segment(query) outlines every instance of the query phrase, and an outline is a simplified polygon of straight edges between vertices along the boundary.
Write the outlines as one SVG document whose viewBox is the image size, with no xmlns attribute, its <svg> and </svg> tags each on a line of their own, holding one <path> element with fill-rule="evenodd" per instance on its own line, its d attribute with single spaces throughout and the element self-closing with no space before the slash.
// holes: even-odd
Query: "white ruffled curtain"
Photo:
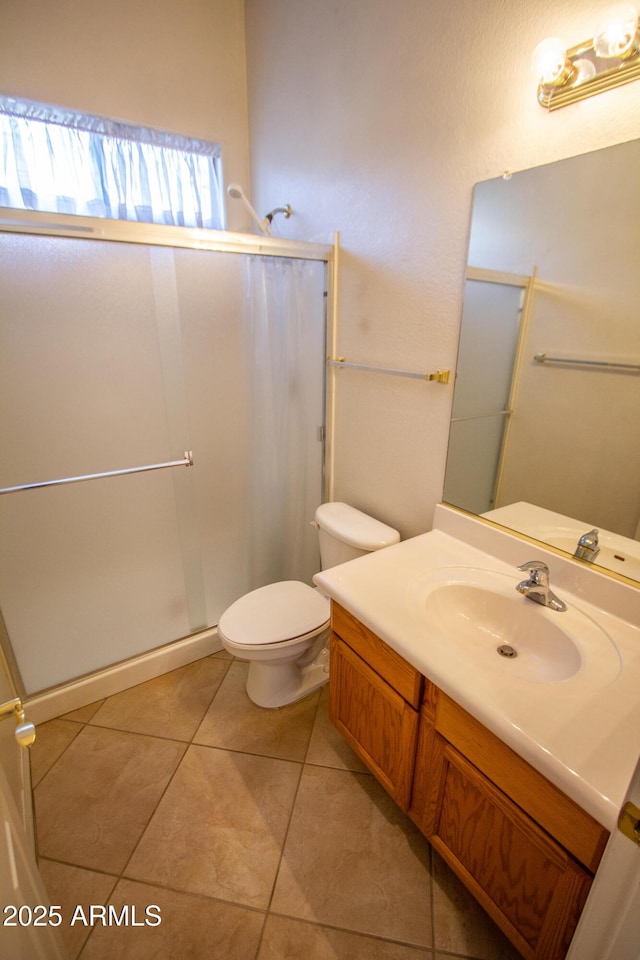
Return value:
<svg viewBox="0 0 640 960">
<path fill-rule="evenodd" d="M 90 115 L 81 115 L 57 107 L 0 96 L 0 206 L 192 227 L 224 229 L 219 147 L 214 144 L 121 123 Z"/>
</svg>

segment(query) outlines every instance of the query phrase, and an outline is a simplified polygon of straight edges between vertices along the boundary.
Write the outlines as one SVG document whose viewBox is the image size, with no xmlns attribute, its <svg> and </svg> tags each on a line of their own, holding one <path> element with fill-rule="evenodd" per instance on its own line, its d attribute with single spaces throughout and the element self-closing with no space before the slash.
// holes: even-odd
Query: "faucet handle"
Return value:
<svg viewBox="0 0 640 960">
<path fill-rule="evenodd" d="M 531 560 L 517 567 L 518 571 L 528 572 L 532 582 L 548 582 L 549 574 L 549 569 L 546 563 L 536 560 Z"/>
<path fill-rule="evenodd" d="M 522 581 L 516 586 L 516 590 L 531 600 L 557 611 L 563 611 L 567 609 L 566 604 L 551 592 L 549 578 L 549 569 L 546 563 L 536 560 L 532 560 L 518 567 L 519 571 L 528 571 L 530 579 Z"/>
<path fill-rule="evenodd" d="M 598 539 L 599 531 L 596 527 L 581 536 L 578 541 L 579 545 L 588 547 L 590 548 L 598 546 Z"/>
<path fill-rule="evenodd" d="M 573 555 L 575 558 L 592 562 L 596 559 L 600 551 L 599 541 L 598 536 L 600 531 L 596 528 L 593 528 L 580 537 L 575 551 Z"/>
</svg>

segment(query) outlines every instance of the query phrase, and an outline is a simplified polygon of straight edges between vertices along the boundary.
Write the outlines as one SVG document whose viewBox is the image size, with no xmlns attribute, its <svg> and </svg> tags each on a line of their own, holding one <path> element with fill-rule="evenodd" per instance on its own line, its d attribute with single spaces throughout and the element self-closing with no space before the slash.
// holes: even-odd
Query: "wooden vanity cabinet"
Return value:
<svg viewBox="0 0 640 960">
<path fill-rule="evenodd" d="M 332 605 L 330 698 L 332 721 L 374 774 L 527 960 L 564 960 L 609 834 L 604 828 L 537 771 L 336 603 Z"/>
<path fill-rule="evenodd" d="M 330 695 L 330 716 L 334 725 L 400 807 L 406 812 L 409 807 L 417 742 L 423 680 L 421 675 L 392 649 L 339 605 L 332 603 Z"/>
<path fill-rule="evenodd" d="M 451 699 L 431 685 L 422 709 L 411 804 L 409 814 L 422 832 L 525 958 L 532 960 L 562 960 L 566 954 L 609 834 L 602 826 Z"/>
</svg>

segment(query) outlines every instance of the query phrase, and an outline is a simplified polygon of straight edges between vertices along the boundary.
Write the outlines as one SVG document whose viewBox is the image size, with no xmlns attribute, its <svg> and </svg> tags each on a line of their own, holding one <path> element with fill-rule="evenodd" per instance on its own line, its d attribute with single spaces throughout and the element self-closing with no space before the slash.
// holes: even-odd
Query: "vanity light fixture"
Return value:
<svg viewBox="0 0 640 960">
<path fill-rule="evenodd" d="M 541 105 L 551 110 L 567 105 L 640 78 L 640 27 L 637 8 L 629 4 L 620 4 L 610 9 L 605 13 L 597 27 L 593 38 L 568 49 L 559 38 L 549 38 L 541 42 L 534 50 L 532 65 L 538 81 L 537 98 Z"/>
</svg>

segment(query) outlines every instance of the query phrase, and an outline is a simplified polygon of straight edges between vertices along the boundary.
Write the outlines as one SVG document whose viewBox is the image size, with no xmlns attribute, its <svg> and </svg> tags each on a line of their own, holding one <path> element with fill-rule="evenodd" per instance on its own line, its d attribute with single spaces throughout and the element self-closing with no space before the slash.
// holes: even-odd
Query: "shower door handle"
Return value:
<svg viewBox="0 0 640 960">
<path fill-rule="evenodd" d="M 8 494 L 22 491 L 43 488 L 106 478 L 133 474 L 181 466 L 193 467 L 193 456 L 192 451 L 185 451 L 183 459 L 178 460 L 122 469 L 88 475 L 64 478 L 4 488 L 0 489 L 0 495 Z"/>
<path fill-rule="evenodd" d="M 0 720 L 15 718 L 16 722 L 15 737 L 19 746 L 26 748 L 30 747 L 34 742 L 36 738 L 36 732 L 35 725 L 26 719 L 22 702 L 19 698 L 15 698 L 0 704 Z"/>
</svg>

